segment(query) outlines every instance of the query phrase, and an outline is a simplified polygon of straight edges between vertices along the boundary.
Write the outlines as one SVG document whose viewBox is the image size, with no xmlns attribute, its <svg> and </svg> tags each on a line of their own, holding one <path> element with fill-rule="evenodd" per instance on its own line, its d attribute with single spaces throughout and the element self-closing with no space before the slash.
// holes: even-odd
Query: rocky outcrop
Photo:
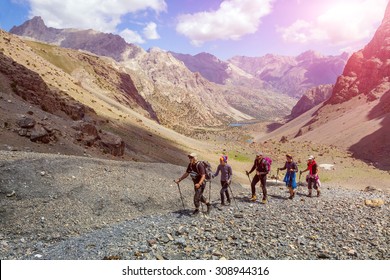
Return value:
<svg viewBox="0 0 390 280">
<path fill-rule="evenodd" d="M 342 103 L 349 100 L 358 95 L 365 96 L 370 102 L 379 98 L 390 88 L 390 66 L 389 62 L 390 52 L 390 3 L 386 10 L 386 14 L 381 24 L 370 43 L 362 50 L 353 54 L 346 64 L 343 74 L 339 77 L 335 86 L 331 97 L 326 104 L 335 104 Z"/>
<path fill-rule="evenodd" d="M 76 132 L 74 138 L 85 146 L 90 147 L 95 146 L 100 148 L 103 153 L 110 154 L 114 156 L 123 156 L 125 151 L 125 143 L 122 138 L 112 133 L 107 132 L 97 128 L 94 124 L 86 121 L 78 121 L 73 123 L 72 127 Z"/>
<path fill-rule="evenodd" d="M 46 123 L 42 122 L 37 122 L 34 118 L 23 115 L 16 122 L 17 126 L 14 130 L 19 136 L 26 137 L 33 142 L 37 142 L 45 144 L 56 142 L 58 139 L 58 130 L 54 129 Z"/>
<path fill-rule="evenodd" d="M 88 109 L 82 104 L 78 102 L 61 90 L 54 89 L 50 89 L 41 76 L 6 56 L 2 53 L 0 53 L 0 73 L 6 76 L 9 80 L 13 92 L 21 97 L 28 102 L 41 107 L 45 111 L 55 114 L 59 114 L 61 112 L 65 113 L 68 117 L 74 120 L 79 120 L 83 118 Z"/>
<path fill-rule="evenodd" d="M 293 108 L 291 112 L 290 118 L 295 118 L 314 107 L 327 100 L 331 96 L 333 88 L 333 85 L 320 85 L 320 86 L 313 88 L 309 89 L 301 98 Z"/>
</svg>

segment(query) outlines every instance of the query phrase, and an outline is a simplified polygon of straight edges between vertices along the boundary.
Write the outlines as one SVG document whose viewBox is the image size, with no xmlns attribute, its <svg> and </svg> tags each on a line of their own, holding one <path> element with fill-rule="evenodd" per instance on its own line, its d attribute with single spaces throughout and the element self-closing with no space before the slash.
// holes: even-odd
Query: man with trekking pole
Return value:
<svg viewBox="0 0 390 280">
<path fill-rule="evenodd" d="M 254 171 L 256 171 L 256 174 L 251 182 L 251 189 L 252 195 L 250 200 L 254 202 L 255 202 L 257 198 L 256 195 L 256 187 L 255 189 L 256 184 L 260 181 L 263 194 L 262 204 L 263 202 L 263 204 L 267 203 L 267 192 L 266 185 L 267 175 L 269 172 L 270 167 L 268 163 L 261 152 L 258 152 L 254 161 L 254 163 L 250 171 L 246 171 L 246 173 L 250 181 L 250 179 L 249 174 L 253 172 Z"/>
<path fill-rule="evenodd" d="M 190 175 L 193 181 L 194 185 L 194 201 L 195 209 L 192 214 L 195 215 L 199 213 L 199 208 L 202 203 L 206 204 L 207 208 L 207 213 L 209 213 L 211 209 L 211 205 L 209 201 L 207 201 L 203 194 L 206 186 L 206 172 L 204 166 L 198 162 L 196 153 L 190 153 L 188 156 L 189 161 L 190 161 L 185 172 L 179 179 L 175 180 L 178 185 L 182 180 L 186 178 Z"/>
</svg>

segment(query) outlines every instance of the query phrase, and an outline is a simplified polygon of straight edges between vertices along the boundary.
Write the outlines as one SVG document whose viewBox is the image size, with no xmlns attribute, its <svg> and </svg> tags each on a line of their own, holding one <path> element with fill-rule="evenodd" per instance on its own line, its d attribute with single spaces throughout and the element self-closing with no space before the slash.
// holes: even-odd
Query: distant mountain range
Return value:
<svg viewBox="0 0 390 280">
<path fill-rule="evenodd" d="M 225 62 L 208 53 L 201 53 L 195 56 L 170 52 L 154 49 L 146 52 L 136 45 L 126 43 L 123 38 L 117 35 L 101 33 L 91 30 L 59 29 L 47 27 L 40 17 L 34 17 L 21 25 L 11 29 L 10 33 L 57 45 L 62 47 L 89 51 L 97 55 L 110 57 L 139 72 L 141 70 L 156 84 L 153 79 L 160 80 L 166 85 L 170 84 L 171 88 L 160 88 L 156 91 L 163 91 L 167 92 L 178 85 L 177 77 L 173 77 L 175 72 L 180 76 L 187 71 L 178 63 L 174 63 L 178 71 L 173 71 L 167 78 L 165 71 L 158 73 L 153 67 L 160 68 L 165 68 L 152 61 L 157 59 L 161 64 L 169 64 L 176 59 L 183 62 L 186 68 L 194 73 L 198 73 L 210 82 L 223 86 L 212 86 L 220 93 L 225 93 L 223 97 L 215 92 L 213 95 L 225 109 L 222 111 L 235 111 L 229 109 L 230 107 L 254 118 L 265 119 L 270 119 L 287 115 L 296 101 L 290 97 L 299 98 L 310 88 L 324 84 L 334 83 L 342 71 L 348 57 L 347 54 L 325 57 L 310 51 L 302 54 L 297 57 L 287 57 L 272 55 L 257 58 L 241 57 L 235 57 Z M 148 66 L 147 71 L 139 65 Z M 201 94 L 202 90 L 198 90 L 196 95 Z M 144 93 L 145 98 L 151 94 Z M 219 110 L 213 106 L 213 111 Z M 281 96 L 284 101 L 280 104 Z M 208 102 L 213 102 L 209 98 Z M 238 117 L 233 115 L 233 119 Z M 227 103 L 223 104 L 225 99 Z"/>
</svg>

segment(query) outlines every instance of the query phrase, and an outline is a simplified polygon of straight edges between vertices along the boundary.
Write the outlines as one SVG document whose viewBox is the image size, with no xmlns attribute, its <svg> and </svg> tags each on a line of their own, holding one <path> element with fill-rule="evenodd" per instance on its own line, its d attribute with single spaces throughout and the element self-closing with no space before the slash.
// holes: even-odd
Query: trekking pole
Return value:
<svg viewBox="0 0 390 280">
<path fill-rule="evenodd" d="M 246 173 L 248 177 L 250 184 L 253 182 L 251 181 L 249 173 Z"/>
<path fill-rule="evenodd" d="M 235 202 L 237 208 L 240 212 L 240 210 L 238 206 L 237 202 L 235 198 L 231 187 L 230 184 L 228 184 L 230 191 L 232 195 L 233 199 Z"/>
<path fill-rule="evenodd" d="M 211 203 L 211 179 L 209 182 L 209 203 Z"/>
<path fill-rule="evenodd" d="M 302 185 L 301 181 L 301 177 L 302 173 L 300 171 L 299 177 L 299 181 L 298 185 L 301 186 Z"/>
<path fill-rule="evenodd" d="M 276 181 L 276 185 L 278 183 L 279 173 L 279 167 L 277 170 Z"/>
<path fill-rule="evenodd" d="M 185 207 L 183 198 L 179 183 L 177 181 L 176 185 L 177 184 L 179 190 L 180 196 L 182 202 L 183 208 L 184 211 L 185 209 Z"/>
</svg>

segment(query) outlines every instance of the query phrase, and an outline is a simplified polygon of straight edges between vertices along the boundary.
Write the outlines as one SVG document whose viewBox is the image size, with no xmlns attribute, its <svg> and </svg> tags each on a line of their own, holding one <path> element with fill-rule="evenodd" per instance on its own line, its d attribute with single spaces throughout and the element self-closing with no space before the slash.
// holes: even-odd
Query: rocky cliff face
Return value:
<svg viewBox="0 0 390 280">
<path fill-rule="evenodd" d="M 390 135 L 389 131 L 390 123 L 390 65 L 389 61 L 390 55 L 390 3 L 386 10 L 384 18 L 373 38 L 364 49 L 353 54 L 348 61 L 343 73 L 338 79 L 333 89 L 331 97 L 324 104 L 314 115 L 310 121 L 305 124 L 297 135 L 302 135 L 302 138 L 313 138 L 317 135 L 321 135 L 321 140 L 328 138 L 327 141 L 347 147 L 355 157 L 365 160 L 382 169 L 389 170 L 390 166 L 390 160 L 388 156 L 390 152 Z"/>
<path fill-rule="evenodd" d="M 290 118 L 295 118 L 314 107 L 325 101 L 329 99 L 332 93 L 333 87 L 333 85 L 320 85 L 320 86 L 309 89 L 301 98 L 293 108 L 291 112 Z"/>
<path fill-rule="evenodd" d="M 345 102 L 358 95 L 367 97 L 370 102 L 379 98 L 390 88 L 390 65 L 389 61 L 390 55 L 390 6 L 388 5 L 385 15 L 381 25 L 368 45 L 362 50 L 353 54 L 348 61 L 342 74 L 338 79 L 331 97 L 327 103 L 330 104 L 336 104 Z"/>
</svg>

